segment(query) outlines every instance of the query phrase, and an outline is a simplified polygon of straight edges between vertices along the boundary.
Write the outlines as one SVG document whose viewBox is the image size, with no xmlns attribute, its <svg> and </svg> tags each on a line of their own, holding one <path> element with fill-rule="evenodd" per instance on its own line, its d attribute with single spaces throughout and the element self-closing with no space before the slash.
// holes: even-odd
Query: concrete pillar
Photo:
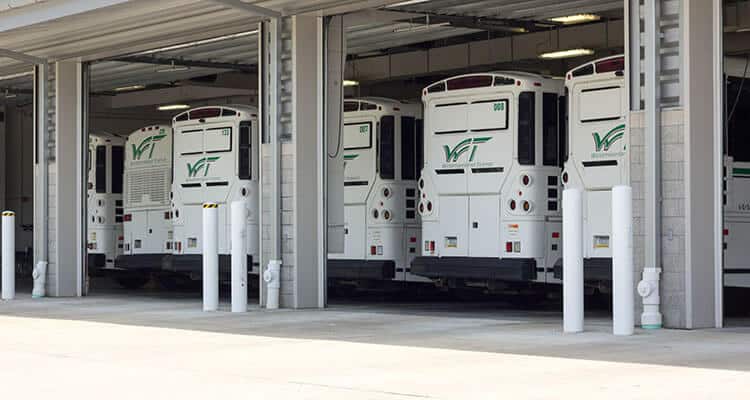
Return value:
<svg viewBox="0 0 750 400">
<path fill-rule="evenodd" d="M 715 49 L 714 30 L 719 29 L 712 1 L 692 0 L 659 0 L 662 20 L 670 20 L 670 24 L 661 24 L 662 43 L 660 80 L 661 106 L 659 111 L 660 131 L 660 214 L 657 223 L 661 233 L 657 243 L 661 253 L 661 310 L 665 327 L 688 329 L 714 327 L 717 322 L 717 280 L 715 255 L 722 250 L 716 245 L 715 234 L 722 229 L 720 220 L 715 220 L 716 189 L 720 175 L 715 174 L 715 163 L 722 154 L 714 146 L 715 135 L 721 135 L 721 130 L 714 128 L 715 119 L 713 99 L 716 92 L 715 67 L 712 56 Z M 644 170 L 648 144 L 644 137 L 646 124 L 645 114 L 640 108 L 639 101 L 631 101 L 630 133 L 631 183 L 633 188 L 634 250 L 634 263 L 638 279 L 646 263 L 644 256 L 648 241 L 646 228 L 652 215 L 646 208 L 646 194 Z M 631 67 L 639 68 L 638 55 L 631 52 Z M 631 37 L 640 35 L 639 32 L 631 32 Z M 640 94 L 647 92 L 641 88 Z"/>
<path fill-rule="evenodd" d="M 327 223 L 320 211 L 324 184 L 319 167 L 324 158 L 320 139 L 322 127 L 320 100 L 322 96 L 322 86 L 319 82 L 321 59 L 322 18 L 311 16 L 294 16 L 267 23 L 262 30 L 269 36 L 261 39 L 264 64 L 261 68 L 263 97 L 261 104 L 264 121 L 271 134 L 264 142 L 263 147 L 261 215 L 262 213 L 262 268 L 270 260 L 274 259 L 278 245 L 282 261 L 280 306 L 284 308 L 308 308 L 325 307 L 325 295 L 323 235 Z M 274 191 L 274 165 L 280 161 L 280 194 Z M 281 142 L 280 154 L 274 153 L 269 142 L 275 138 Z M 275 228 L 275 214 L 280 216 L 280 229 Z M 278 33 L 277 39 L 273 38 L 275 28 Z M 278 195 L 280 202 L 273 198 Z M 273 58 L 277 63 L 274 67 Z"/>
<path fill-rule="evenodd" d="M 37 169 L 35 177 L 35 240 L 36 261 L 48 261 L 47 296 L 79 296 L 83 294 L 84 268 L 84 241 L 85 227 L 83 223 L 86 203 L 82 195 L 85 182 L 84 178 L 86 139 L 84 128 L 84 65 L 76 62 L 59 62 L 49 66 L 49 74 L 37 83 L 37 88 L 46 81 L 49 90 L 46 117 L 38 114 L 46 107 L 36 107 L 37 129 L 37 142 L 41 144 L 40 134 L 48 134 L 49 144 L 46 150 L 41 145 L 37 149 Z M 45 253 L 43 241 L 46 237 L 48 245 Z M 43 198 L 45 182 L 48 196 Z M 44 156 L 47 160 L 47 168 L 44 168 Z"/>
</svg>

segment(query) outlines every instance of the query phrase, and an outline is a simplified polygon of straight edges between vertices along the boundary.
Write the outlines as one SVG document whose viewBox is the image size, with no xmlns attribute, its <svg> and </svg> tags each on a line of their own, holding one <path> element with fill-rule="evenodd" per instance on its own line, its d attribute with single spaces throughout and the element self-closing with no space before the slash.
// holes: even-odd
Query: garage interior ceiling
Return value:
<svg viewBox="0 0 750 400">
<path fill-rule="evenodd" d="M 31 26 L 0 33 L 0 47 L 54 60 L 73 59 L 88 61 L 106 59 L 92 66 L 92 91 L 104 93 L 129 85 L 168 85 L 191 78 L 238 70 L 251 72 L 257 61 L 257 35 L 254 31 L 259 18 L 212 1 L 184 0 L 133 0 L 124 3 Z M 285 16 L 304 13 L 329 14 L 367 9 L 348 14 L 347 39 L 350 57 L 358 58 L 464 42 L 479 37 L 490 38 L 557 29 L 559 25 L 548 21 L 550 17 L 582 13 L 595 13 L 607 20 L 622 19 L 622 0 L 438 0 L 426 1 L 277 0 L 273 1 L 250 1 L 246 3 L 282 12 Z M 22 93 L 31 89 L 28 77 L 0 81 L 0 91 L 8 90 Z M 29 66 L 10 59 L 0 59 L 0 77 L 27 71 Z M 73 0 L 49 0 L 26 8 L 36 7 Z M 0 27 L 3 19 L 20 10 L 0 11 Z M 188 65 L 188 69 L 175 68 L 167 73 L 157 71 L 169 70 L 172 62 L 177 66 Z"/>
</svg>

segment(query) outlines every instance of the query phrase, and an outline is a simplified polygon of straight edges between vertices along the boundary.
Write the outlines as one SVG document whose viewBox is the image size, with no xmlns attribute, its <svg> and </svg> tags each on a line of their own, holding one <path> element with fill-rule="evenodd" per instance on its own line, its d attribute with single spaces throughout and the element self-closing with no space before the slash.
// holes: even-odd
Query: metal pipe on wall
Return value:
<svg viewBox="0 0 750 400">
<path fill-rule="evenodd" d="M 645 13 L 645 33 L 644 37 L 645 53 L 644 57 L 645 75 L 645 217 L 645 267 L 643 273 L 643 284 L 639 284 L 639 289 L 644 301 L 644 310 L 640 320 L 643 328 L 660 328 L 662 324 L 662 316 L 659 310 L 659 278 L 661 270 L 661 182 L 661 109 L 659 76 L 661 31 L 659 26 L 661 1 L 645 1 L 644 9 Z M 650 288 L 641 292 L 640 288 Z"/>
</svg>

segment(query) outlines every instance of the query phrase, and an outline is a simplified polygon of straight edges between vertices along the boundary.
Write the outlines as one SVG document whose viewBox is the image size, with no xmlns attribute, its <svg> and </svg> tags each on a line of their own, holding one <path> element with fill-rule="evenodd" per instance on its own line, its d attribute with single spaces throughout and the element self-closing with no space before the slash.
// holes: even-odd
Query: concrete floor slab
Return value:
<svg viewBox="0 0 750 400">
<path fill-rule="evenodd" d="M 33 300 L 26 296 L 11 302 L 0 303 L 0 353 L 4 367 L 0 371 L 0 388 L 11 398 L 183 398 L 406 399 L 414 398 L 469 399 L 504 398 L 651 399 L 662 395 L 672 398 L 747 398 L 750 369 L 750 329 L 687 331 L 638 331 L 634 337 L 613 337 L 607 316 L 588 315 L 585 334 L 562 335 L 560 314 L 555 311 L 517 311 L 496 303 L 354 302 L 335 304 L 327 310 L 275 311 L 252 310 L 244 315 L 225 312 L 202 313 L 198 296 L 167 296 L 157 293 L 130 294 L 115 292 L 82 298 Z"/>
</svg>

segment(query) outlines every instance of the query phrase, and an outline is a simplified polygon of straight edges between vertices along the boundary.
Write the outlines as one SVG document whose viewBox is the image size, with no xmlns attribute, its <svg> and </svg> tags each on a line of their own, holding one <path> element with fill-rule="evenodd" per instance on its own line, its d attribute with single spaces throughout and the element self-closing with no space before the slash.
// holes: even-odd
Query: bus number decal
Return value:
<svg viewBox="0 0 750 400">
<path fill-rule="evenodd" d="M 499 103 L 494 103 L 493 107 L 493 111 L 497 112 L 500 111 L 504 111 L 505 107 L 505 103 L 503 102 L 497 102 Z"/>
</svg>

